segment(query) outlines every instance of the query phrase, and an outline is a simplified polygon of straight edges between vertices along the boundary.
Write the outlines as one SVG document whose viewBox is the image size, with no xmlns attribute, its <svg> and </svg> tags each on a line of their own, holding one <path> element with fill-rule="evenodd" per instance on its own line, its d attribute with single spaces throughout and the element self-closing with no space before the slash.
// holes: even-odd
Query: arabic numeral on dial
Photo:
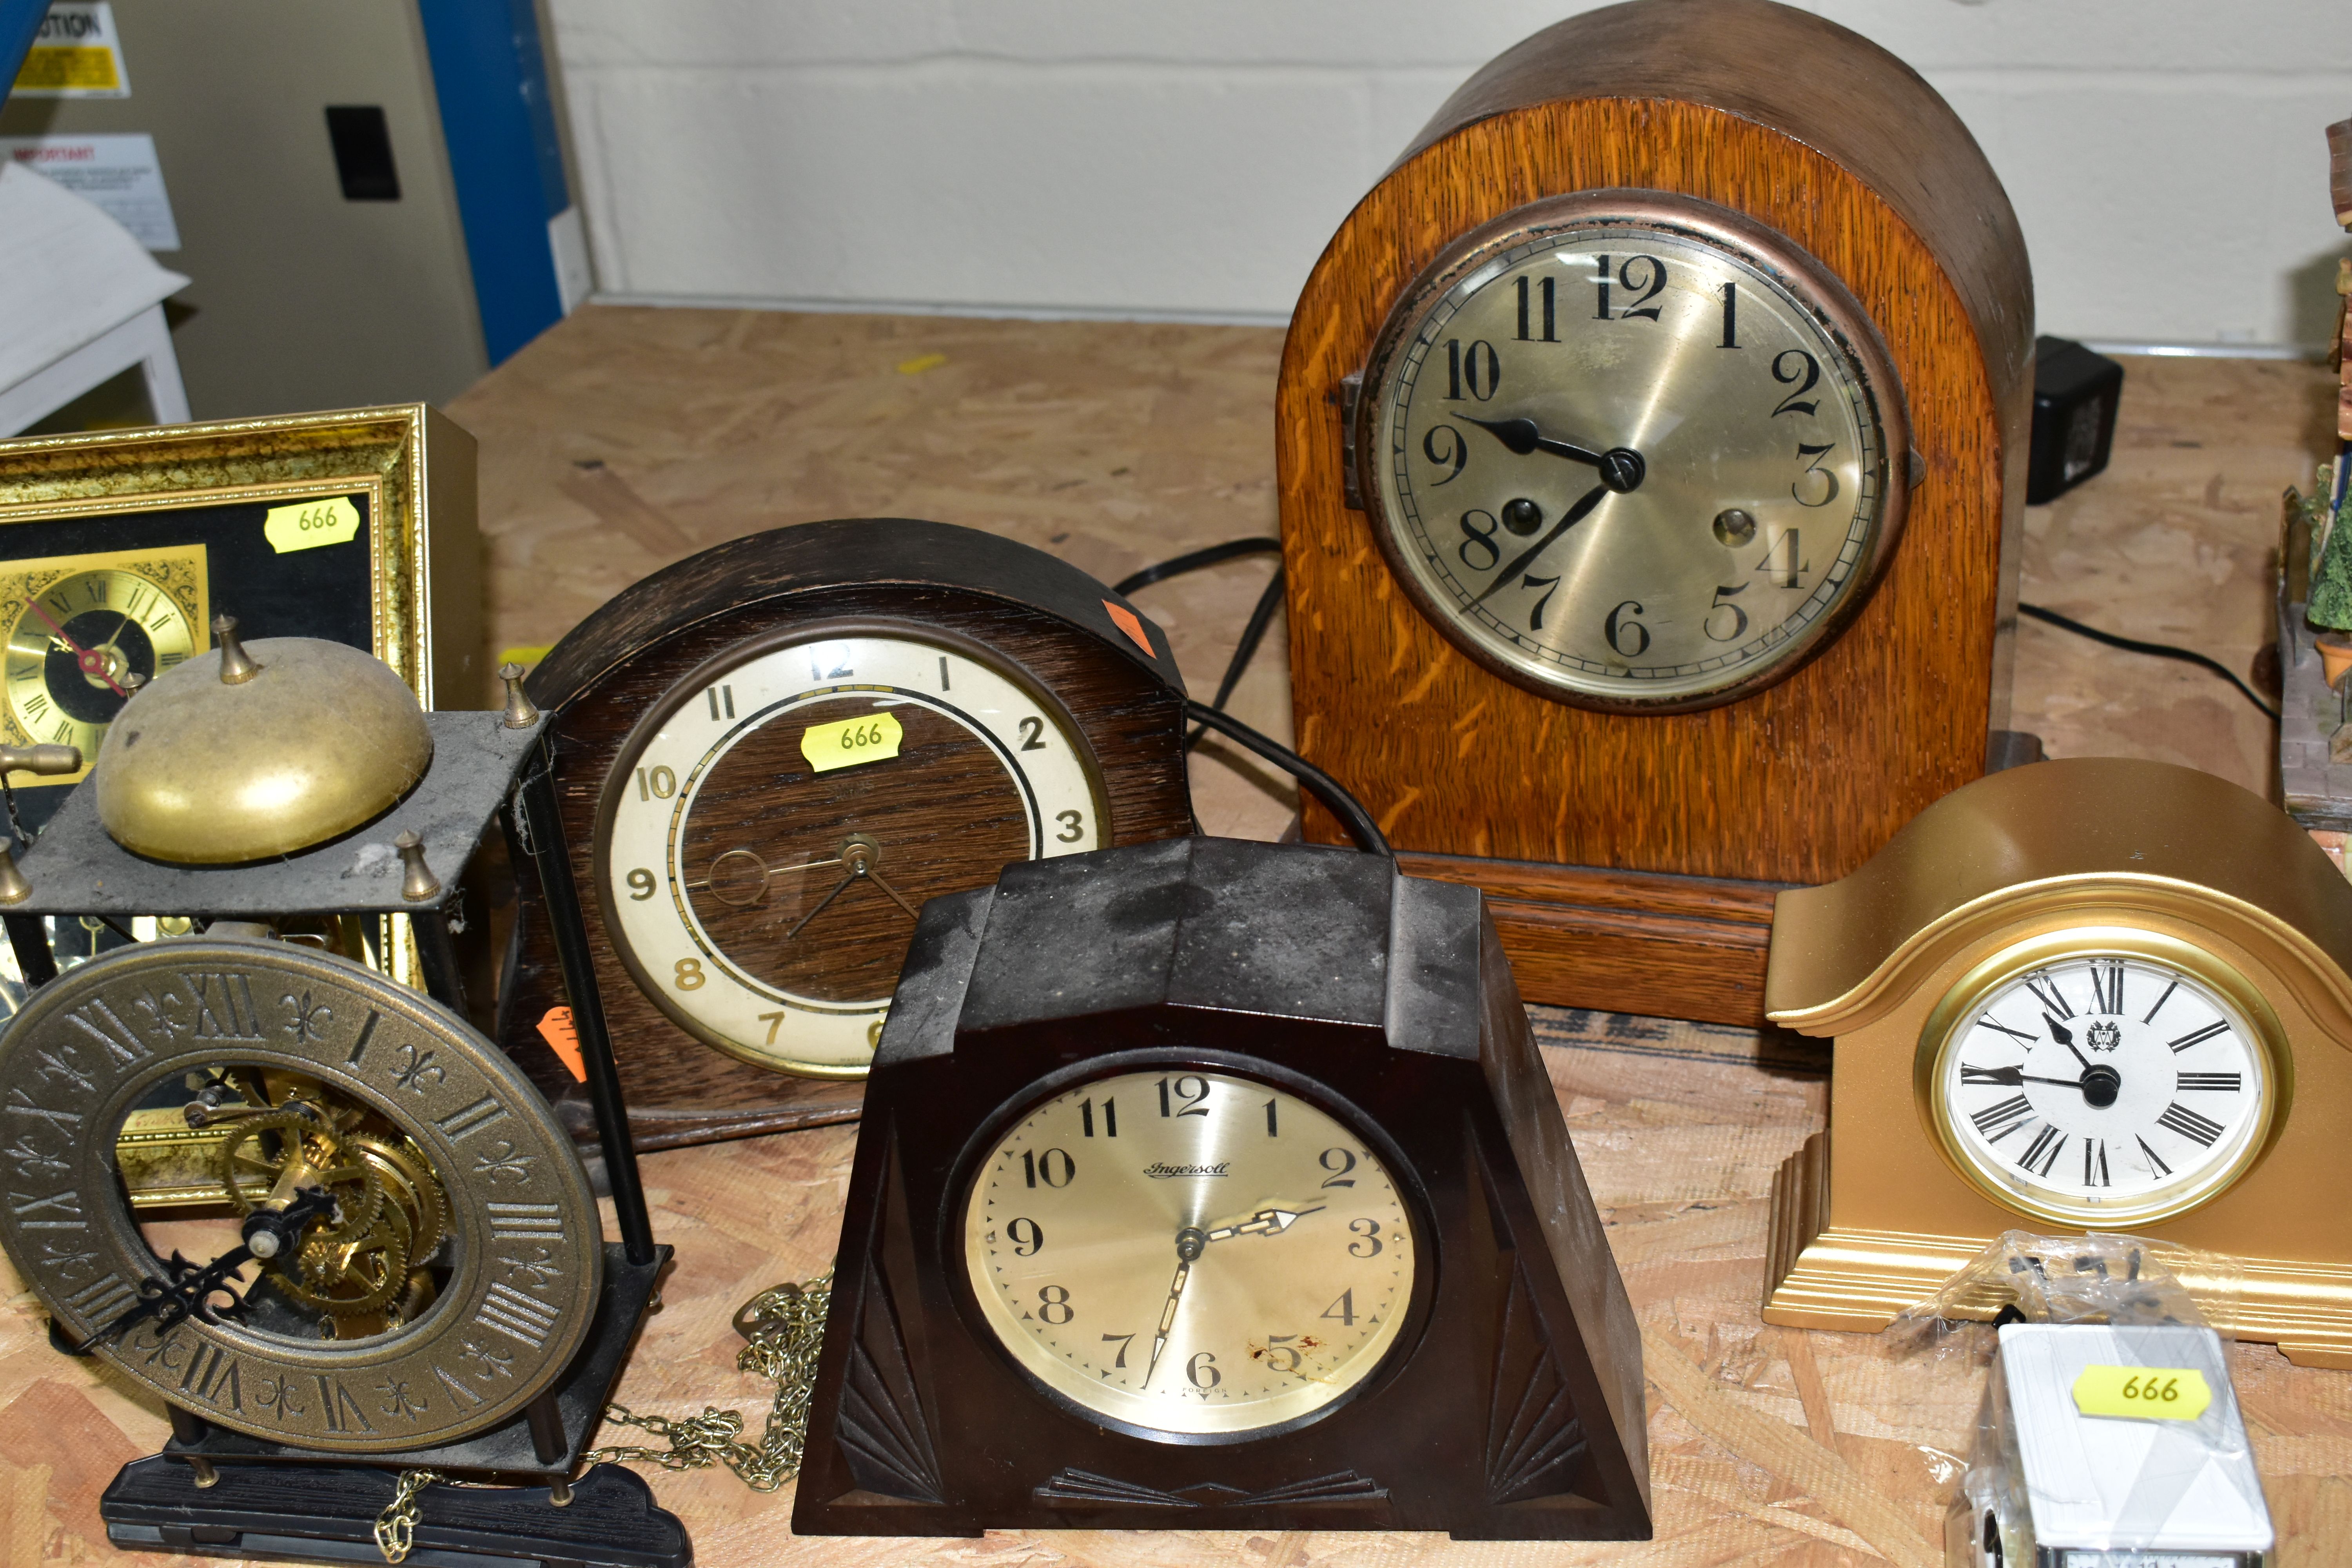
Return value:
<svg viewBox="0 0 2352 1568">
<path fill-rule="evenodd" d="M 1068 1288 L 1057 1285 L 1046 1285 L 1038 1290 L 1038 1317 L 1053 1327 L 1066 1325 L 1075 1318 L 1075 1310 L 1069 1304 Z"/>
<path fill-rule="evenodd" d="M 1665 287 L 1667 277 L 1665 267 L 1655 256 L 1637 255 L 1626 258 L 1615 271 L 1615 282 L 1632 296 L 1630 302 L 1612 311 L 1610 256 L 1597 256 L 1597 297 L 1595 320 L 1644 319 L 1654 322 L 1660 319 L 1660 307 L 1649 304 Z"/>
<path fill-rule="evenodd" d="M 1267 1136 L 1272 1137 L 1278 1136 L 1277 1108 L 1277 1100 L 1270 1097 L 1265 1105 Z"/>
<path fill-rule="evenodd" d="M 1651 645 L 1651 635 L 1646 626 L 1633 617 L 1644 614 L 1644 607 L 1640 602 L 1629 600 L 1621 603 L 1610 612 L 1604 622 L 1604 636 L 1610 647 L 1621 656 L 1633 658 L 1644 653 Z M 1633 646 L 1626 646 L 1629 637 Z"/>
<path fill-rule="evenodd" d="M 1075 1162 L 1066 1152 L 1056 1147 L 1047 1149 L 1041 1154 L 1024 1151 L 1022 1155 L 1026 1186 L 1035 1189 L 1042 1182 L 1045 1187 L 1057 1190 L 1068 1185 L 1075 1177 Z"/>
<path fill-rule="evenodd" d="M 1819 400 L 1798 401 L 1816 385 L 1820 378 L 1820 364 L 1813 355 L 1801 349 L 1782 351 L 1772 362 L 1771 372 L 1775 382 L 1786 385 L 1802 382 L 1777 405 L 1772 416 L 1791 413 L 1800 413 L 1811 416 L 1818 414 Z"/>
<path fill-rule="evenodd" d="M 1448 483 L 1460 475 L 1466 464 L 1469 446 L 1459 431 L 1449 426 L 1436 425 L 1426 432 L 1422 445 L 1423 455 L 1433 464 L 1445 470 L 1444 477 L 1433 481 L 1433 488 Z M 1442 435 L 1446 439 L 1441 451 L 1439 438 Z"/>
<path fill-rule="evenodd" d="M 1811 508 L 1825 507 L 1834 500 L 1840 492 L 1840 482 L 1837 474 L 1821 467 L 1822 459 L 1834 449 L 1835 443 L 1813 444 L 1799 442 L 1797 446 L 1797 457 L 1811 459 L 1791 486 L 1791 495 L 1801 505 Z M 1819 500 L 1806 500 L 1802 493 L 1807 477 L 1816 477 L 1824 482 Z"/>
<path fill-rule="evenodd" d="M 1320 1188 L 1352 1187 L 1355 1184 L 1350 1174 L 1357 1163 L 1357 1157 L 1353 1152 L 1343 1148 L 1330 1148 L 1322 1152 L 1318 1158 L 1319 1166 L 1330 1173 L 1320 1184 Z"/>
<path fill-rule="evenodd" d="M 1083 816 L 1079 811 L 1073 809 L 1056 813 L 1056 819 L 1062 826 L 1063 830 L 1055 835 L 1056 841 L 1066 843 L 1076 843 L 1084 837 Z"/>
<path fill-rule="evenodd" d="M 1128 1349 L 1137 1335 L 1131 1332 L 1125 1334 L 1103 1334 L 1100 1339 L 1106 1343 L 1118 1343 L 1120 1347 L 1113 1364 L 1114 1369 L 1124 1369 L 1127 1364 L 1126 1359 Z"/>
<path fill-rule="evenodd" d="M 1380 1226 L 1377 1220 L 1367 1217 L 1360 1217 L 1349 1222 L 1349 1229 L 1360 1239 L 1349 1243 L 1348 1247 L 1349 1255 L 1361 1258 L 1377 1257 L 1383 1249 L 1383 1244 L 1379 1238 Z"/>
<path fill-rule="evenodd" d="M 1483 510 L 1473 510 L 1462 514 L 1460 527 L 1466 539 L 1457 549 L 1458 557 L 1465 567 L 1477 572 L 1490 571 L 1500 563 L 1500 552 L 1493 538 L 1500 525 L 1495 515 Z M 1483 563 L 1471 559 L 1473 548 L 1485 552 L 1487 558 Z M 1474 523 L 1473 519 L 1483 519 L 1485 525 L 1483 531 Z"/>
<path fill-rule="evenodd" d="M 1737 341 L 1737 281 L 1727 281 L 1721 288 L 1723 305 L 1723 336 L 1717 347 L 1727 349 L 1737 349 L 1740 346 Z"/>
<path fill-rule="evenodd" d="M 1172 1110 L 1173 1116 L 1208 1116 L 1205 1102 L 1210 1096 L 1212 1085 L 1200 1075 L 1182 1075 L 1173 1079 L 1162 1078 L 1158 1084 L 1160 1114 L 1164 1119 L 1171 1116 L 1172 1104 L 1181 1102 L 1181 1108 Z"/>
<path fill-rule="evenodd" d="M 1556 584 L 1561 580 L 1559 576 L 1539 577 L 1528 573 L 1523 576 L 1522 587 L 1546 587 L 1547 591 L 1537 600 L 1531 610 L 1530 631 L 1542 630 L 1545 607 L 1557 590 Z"/>
<path fill-rule="evenodd" d="M 1282 1373 L 1296 1373 L 1303 1363 L 1302 1351 L 1294 1342 L 1299 1336 L 1290 1334 L 1267 1336 L 1265 1362 L 1269 1370 Z"/>
<path fill-rule="evenodd" d="M 1728 643 L 1736 641 L 1745 635 L 1748 627 L 1748 618 L 1741 606 L 1724 602 L 1744 591 L 1749 584 L 1742 584 L 1735 586 L 1719 586 L 1716 588 L 1714 600 L 1703 623 L 1703 633 L 1711 640 Z M 1727 629 L 1718 632 L 1718 612 L 1728 611 L 1733 618 Z"/>
<path fill-rule="evenodd" d="M 1018 749 L 1024 752 L 1034 751 L 1046 749 L 1043 737 L 1044 721 L 1034 715 L 1020 719 L 1019 725 L 1022 741 Z"/>
<path fill-rule="evenodd" d="M 629 870 L 625 879 L 633 900 L 643 901 L 653 898 L 656 889 L 656 879 L 649 868 L 639 868 Z"/>
<path fill-rule="evenodd" d="M 1530 279 L 1524 275 L 1515 280 L 1517 294 L 1517 338 L 1520 341 L 1559 342 L 1556 332 L 1556 279 L 1549 276 L 1542 278 L 1533 290 L 1539 301 L 1540 337 L 1530 337 Z"/>
<path fill-rule="evenodd" d="M 1102 1104 L 1102 1118 L 1105 1138 L 1118 1138 L 1115 1098 L 1107 1098 Z M 1083 1136 L 1089 1138 L 1095 1137 L 1094 1102 L 1090 1099 L 1081 1101 Z"/>
<path fill-rule="evenodd" d="M 1015 1255 L 1023 1258 L 1033 1257 L 1042 1250 L 1044 1240 L 1042 1228 L 1033 1218 L 1016 1217 L 1007 1226 L 1007 1235 L 1013 1243 Z"/>
<path fill-rule="evenodd" d="M 1449 386 L 1447 400 L 1461 400 L 1466 386 L 1470 396 L 1480 402 L 1489 401 L 1499 388 L 1501 371 L 1498 353 L 1485 340 L 1473 341 L 1465 350 L 1457 339 L 1447 340 Z"/>
<path fill-rule="evenodd" d="M 674 987 L 683 991 L 690 991 L 701 988 L 707 978 L 703 972 L 698 959 L 689 957 L 677 960 L 674 967 Z"/>
<path fill-rule="evenodd" d="M 1219 1385 L 1223 1376 L 1214 1364 L 1215 1357 L 1211 1352 L 1202 1352 L 1191 1356 L 1186 1364 L 1186 1377 L 1195 1388 L 1205 1391 Z"/>
<path fill-rule="evenodd" d="M 656 766 L 649 770 L 642 767 L 635 770 L 641 800 L 671 798 L 677 792 L 677 780 L 674 772 L 667 766 Z"/>
<path fill-rule="evenodd" d="M 1801 560 L 1801 530 L 1790 529 L 1779 532 L 1771 537 L 1764 554 L 1754 573 L 1767 577 L 1771 585 L 1785 588 L 1801 588 L 1803 575 L 1810 571 L 1810 562 Z"/>
<path fill-rule="evenodd" d="M 1352 1301 L 1352 1288 L 1343 1291 L 1342 1295 L 1319 1315 L 1322 1319 L 1340 1321 L 1345 1326 L 1352 1327 L 1356 1321 L 1357 1313 Z"/>
</svg>

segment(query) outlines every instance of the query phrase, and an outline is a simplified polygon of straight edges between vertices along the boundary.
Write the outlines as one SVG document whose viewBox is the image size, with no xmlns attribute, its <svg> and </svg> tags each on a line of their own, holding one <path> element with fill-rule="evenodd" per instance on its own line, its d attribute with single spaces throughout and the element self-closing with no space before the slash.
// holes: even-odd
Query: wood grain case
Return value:
<svg viewBox="0 0 2352 1568">
<path fill-rule="evenodd" d="M 862 1100 L 862 1081 L 797 1078 L 730 1059 L 688 1032 L 649 1001 L 626 967 L 607 926 L 593 850 L 607 778 L 638 721 L 712 658 L 809 626 L 847 624 L 978 647 L 1063 710 L 1094 761 L 1105 813 L 1104 843 L 1120 845 L 1187 834 L 1192 826 L 1181 748 L 1183 688 L 1163 632 L 1088 575 L 1036 550 L 975 531 L 908 520 L 848 520 L 783 528 L 730 542 L 678 563 L 626 589 L 564 638 L 530 677 L 531 699 L 551 710 L 556 794 L 637 1146 L 648 1150 L 855 1119 Z M 593 1137 L 583 1090 L 537 1031 L 541 1018 L 565 1000 L 535 880 L 518 856 L 520 910 L 499 995 L 499 1041 L 532 1076 L 581 1140 Z M 999 866 L 971 861 L 968 885 L 986 885 Z M 1114 606 L 1134 621 L 1134 633 L 1111 618 Z"/>
<path fill-rule="evenodd" d="M 1638 0 L 1562 22 L 1497 58 L 1463 87 L 1339 227 L 1293 313 L 1277 396 L 1277 454 L 1298 749 L 1364 799 L 1414 873 L 1472 882 L 1496 896 L 1497 923 L 1531 1000 L 1731 1022 L 1758 1023 L 1771 894 L 1777 886 L 1832 879 L 1859 865 L 1919 809 L 1985 771 L 1990 731 L 2006 728 L 2009 645 L 2031 393 L 2032 293 L 2021 234 L 1990 166 L 1949 107 L 1906 65 L 1843 27 L 1766 0 Z M 1850 626 L 1788 679 L 1738 701 L 1694 712 L 1629 716 L 1575 708 L 1513 685 L 1480 667 L 1416 610 L 1376 545 L 1373 519 L 1346 498 L 1344 379 L 1360 371 L 1392 304 L 1454 237 L 1541 197 L 1602 188 L 1674 192 L 1727 206 L 1785 235 L 1843 280 L 1878 327 L 1908 397 L 1916 457 L 1908 524 L 1882 580 Z M 1339 842 L 1337 823 L 1310 804 L 1307 837 Z"/>
</svg>

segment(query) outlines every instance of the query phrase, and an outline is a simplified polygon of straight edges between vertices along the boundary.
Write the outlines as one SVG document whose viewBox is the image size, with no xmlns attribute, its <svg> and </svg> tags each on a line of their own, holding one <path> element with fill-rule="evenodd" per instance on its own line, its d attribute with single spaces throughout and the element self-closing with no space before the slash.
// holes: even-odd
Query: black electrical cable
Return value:
<svg viewBox="0 0 2352 1568">
<path fill-rule="evenodd" d="M 1224 671 L 1211 706 L 1222 711 L 1256 652 L 1273 616 L 1283 601 L 1286 579 L 1284 569 L 1278 565 L 1257 602 Z M 1186 739 L 1187 752 L 1197 744 L 1205 731 L 1196 728 Z"/>
<path fill-rule="evenodd" d="M 1115 584 L 1113 591 L 1124 596 L 1174 576 L 1243 556 L 1262 553 L 1278 553 L 1281 549 L 1280 540 L 1270 536 L 1252 536 L 1208 547 L 1141 569 Z"/>
<path fill-rule="evenodd" d="M 2269 719 L 2276 722 L 2280 714 L 2233 672 L 2210 657 L 2183 647 L 2130 638 L 2092 627 L 2039 605 L 2021 603 L 2018 607 L 2022 615 L 2106 646 L 2136 653 L 2194 664 L 2229 681 Z"/>
<path fill-rule="evenodd" d="M 1189 718 L 1217 731 L 1297 778 L 1338 818 L 1361 849 L 1370 853 L 1393 855 L 1390 844 L 1364 807 L 1331 777 L 1293 752 L 1229 715 L 1195 700 L 1187 699 L 1186 707 Z"/>
</svg>

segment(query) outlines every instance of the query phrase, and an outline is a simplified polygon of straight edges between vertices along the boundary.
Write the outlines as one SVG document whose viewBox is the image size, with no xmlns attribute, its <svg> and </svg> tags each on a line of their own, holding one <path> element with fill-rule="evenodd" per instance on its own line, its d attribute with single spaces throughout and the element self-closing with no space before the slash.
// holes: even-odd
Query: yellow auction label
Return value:
<svg viewBox="0 0 2352 1568">
<path fill-rule="evenodd" d="M 814 772 L 823 773 L 898 756 L 904 729 L 894 714 L 880 712 L 809 727 L 803 734 L 800 748 Z"/>
<path fill-rule="evenodd" d="M 16 87 L 24 91 L 54 93 L 65 90 L 109 94 L 118 91 L 121 85 L 112 48 L 101 47 L 37 47 L 28 51 L 17 78 Z"/>
<path fill-rule="evenodd" d="M 271 508 L 266 514 L 264 534 L 276 552 L 282 553 L 348 542 L 356 537 L 362 523 L 359 510 L 349 498 L 340 497 Z"/>
<path fill-rule="evenodd" d="M 2196 1420 L 2211 1404 L 2212 1394 L 2201 1373 L 2196 1370 L 2101 1365 L 2084 1367 L 2074 1385 L 2073 1394 L 2078 1411 L 2086 1416 Z"/>
</svg>

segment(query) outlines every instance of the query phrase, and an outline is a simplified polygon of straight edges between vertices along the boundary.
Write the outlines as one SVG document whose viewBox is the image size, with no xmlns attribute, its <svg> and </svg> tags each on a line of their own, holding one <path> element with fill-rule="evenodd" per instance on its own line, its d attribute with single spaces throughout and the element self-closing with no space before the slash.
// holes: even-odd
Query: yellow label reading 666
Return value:
<svg viewBox="0 0 2352 1568">
<path fill-rule="evenodd" d="M 265 517 L 265 538 L 280 553 L 348 542 L 357 536 L 362 523 L 361 514 L 350 498 L 338 497 L 270 508 Z"/>
<path fill-rule="evenodd" d="M 898 719 L 887 712 L 877 712 L 810 727 L 804 731 L 800 742 L 802 752 L 817 773 L 898 756 L 904 733 Z"/>
<path fill-rule="evenodd" d="M 2196 1370 L 2101 1365 L 2084 1367 L 2074 1385 L 2073 1395 L 2079 1412 L 2084 1415 L 2187 1420 L 2197 1419 L 2211 1404 L 2211 1391 L 2201 1373 Z"/>
</svg>

